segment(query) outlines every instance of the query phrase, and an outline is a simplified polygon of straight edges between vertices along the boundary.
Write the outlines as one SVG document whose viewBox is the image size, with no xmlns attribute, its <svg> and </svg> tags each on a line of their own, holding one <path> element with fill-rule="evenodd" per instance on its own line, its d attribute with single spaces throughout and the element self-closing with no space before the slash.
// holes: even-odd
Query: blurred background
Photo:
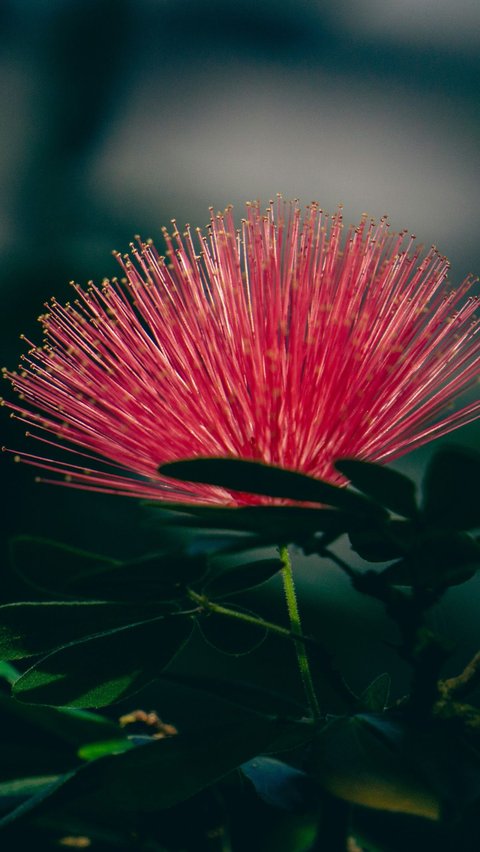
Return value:
<svg viewBox="0 0 480 852">
<path fill-rule="evenodd" d="M 480 6 L 476 0 L 2 0 L 0 5 L 0 82 L 2 126 L 0 142 L 1 362 L 14 368 L 24 345 L 17 339 L 21 331 L 38 341 L 39 329 L 35 319 L 51 295 L 68 299 L 67 281 L 84 282 L 116 273 L 111 249 L 125 250 L 134 233 L 153 237 L 161 244 L 160 226 L 176 220 L 204 226 L 211 203 L 216 209 L 233 202 L 240 217 L 244 200 L 258 198 L 266 202 L 277 191 L 306 203 L 316 198 L 325 209 L 345 204 L 345 219 L 354 221 L 365 210 L 378 217 L 387 212 L 394 228 L 413 230 L 427 247 L 433 242 L 452 260 L 451 280 L 455 285 L 470 271 L 480 271 L 478 231 Z M 154 522 L 133 500 L 103 497 L 35 484 L 31 468 L 13 464 L 11 456 L 2 457 L 4 543 L 13 532 L 35 533 L 115 555 L 140 552 L 155 538 Z M 392 664 L 388 630 L 381 648 L 374 638 L 382 615 L 356 597 L 334 571 L 304 559 L 300 570 L 307 607 L 311 604 L 311 628 L 326 629 L 342 661 L 360 683 Z M 463 658 L 479 642 L 475 632 L 478 587 L 474 581 L 452 592 L 437 616 L 448 635 L 451 632 Z M 24 446 L 21 429 L 3 414 L 1 422 L 2 443 L 14 449 Z M 396 467 L 414 475 L 432 452 L 434 445 L 401 461 Z M 466 426 L 454 440 L 463 444 L 478 444 L 478 430 Z M 4 598 L 15 597 L 15 581 L 6 573 Z M 314 616 L 320 595 L 323 625 L 319 628 Z"/>
</svg>

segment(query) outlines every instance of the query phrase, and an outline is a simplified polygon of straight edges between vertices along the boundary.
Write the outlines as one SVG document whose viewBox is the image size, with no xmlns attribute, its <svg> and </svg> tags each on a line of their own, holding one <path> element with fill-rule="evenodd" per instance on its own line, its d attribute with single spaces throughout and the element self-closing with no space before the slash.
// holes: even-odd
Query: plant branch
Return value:
<svg viewBox="0 0 480 852">
<path fill-rule="evenodd" d="M 297 634 L 287 628 L 259 617 L 223 606 L 212 601 L 205 596 L 201 595 L 190 589 L 188 593 L 191 600 L 199 604 L 199 611 L 205 611 L 214 613 L 239 620 L 265 629 L 283 638 L 296 640 L 309 641 L 313 641 Z"/>
<path fill-rule="evenodd" d="M 322 554 L 335 563 L 350 577 L 353 587 L 361 593 L 377 599 L 384 605 L 386 613 L 396 624 L 402 639 L 398 652 L 412 667 L 412 682 L 409 703 L 409 712 L 414 715 L 429 716 L 439 695 L 438 680 L 442 666 L 448 654 L 446 646 L 425 626 L 425 614 L 440 598 L 443 590 L 413 587 L 409 593 L 391 585 L 382 574 L 371 570 L 364 572 L 354 570 L 338 556 L 325 548 Z"/>
<path fill-rule="evenodd" d="M 310 709 L 314 718 L 320 718 L 321 713 L 313 682 L 304 639 L 302 635 L 302 629 L 290 558 L 286 546 L 280 546 L 279 550 L 282 567 L 281 572 L 292 634 L 294 634 L 294 643 L 301 677 Z"/>
<path fill-rule="evenodd" d="M 475 690 L 480 683 L 480 652 L 478 652 L 459 675 L 440 682 L 439 685 L 440 693 L 444 699 L 458 699 L 466 696 Z"/>
</svg>

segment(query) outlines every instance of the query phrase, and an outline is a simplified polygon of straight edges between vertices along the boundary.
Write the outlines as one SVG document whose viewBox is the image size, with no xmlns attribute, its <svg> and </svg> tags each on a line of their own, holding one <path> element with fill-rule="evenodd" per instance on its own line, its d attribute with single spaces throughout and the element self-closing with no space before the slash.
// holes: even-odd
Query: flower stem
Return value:
<svg viewBox="0 0 480 852">
<path fill-rule="evenodd" d="M 314 687 L 304 640 L 302 636 L 302 627 L 296 594 L 290 557 L 286 546 L 279 546 L 279 552 L 281 561 L 283 566 L 281 571 L 292 635 L 294 636 L 294 643 L 300 672 L 305 692 L 313 717 L 318 719 L 322 715 Z"/>
</svg>

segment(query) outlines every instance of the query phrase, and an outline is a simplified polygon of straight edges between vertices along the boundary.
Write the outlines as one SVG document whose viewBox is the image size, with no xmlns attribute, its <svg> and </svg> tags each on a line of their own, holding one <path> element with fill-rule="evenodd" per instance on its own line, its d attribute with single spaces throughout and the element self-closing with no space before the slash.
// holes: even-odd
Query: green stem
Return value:
<svg viewBox="0 0 480 852">
<path fill-rule="evenodd" d="M 295 588 L 292 567 L 287 546 L 279 546 L 279 552 L 281 561 L 283 566 L 281 571 L 292 635 L 294 636 L 294 643 L 300 672 L 305 692 L 313 717 L 318 719 L 321 715 L 320 707 L 316 695 L 314 687 L 304 640 L 302 636 L 302 628 Z"/>
<path fill-rule="evenodd" d="M 189 597 L 200 605 L 203 609 L 248 623 L 261 627 L 269 631 L 288 639 L 296 639 L 301 638 L 288 629 L 274 623 L 253 615 L 243 612 L 231 609 L 215 603 L 211 601 L 203 595 L 198 594 L 192 590 L 189 590 Z"/>
</svg>

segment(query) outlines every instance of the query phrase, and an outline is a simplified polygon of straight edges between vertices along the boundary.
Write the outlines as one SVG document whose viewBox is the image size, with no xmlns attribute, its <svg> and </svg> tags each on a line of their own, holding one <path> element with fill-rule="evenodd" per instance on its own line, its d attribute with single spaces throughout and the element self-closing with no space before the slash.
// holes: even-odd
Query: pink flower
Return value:
<svg viewBox="0 0 480 852">
<path fill-rule="evenodd" d="M 365 217 L 342 238 L 342 212 L 330 218 L 314 202 L 304 210 L 279 198 L 263 213 L 257 203 L 248 204 L 246 217 L 237 230 L 230 209 L 211 218 L 207 236 L 198 231 L 197 245 L 187 224 L 184 234 L 165 232 L 167 257 L 160 256 L 150 241 L 133 244 L 130 258 L 117 256 L 126 276 L 84 290 L 73 284 L 77 297 L 73 306 L 52 300 L 41 320 L 46 338 L 42 347 L 32 346 L 19 373 L 5 373 L 20 396 L 20 404 L 7 403 L 21 421 L 35 428 L 36 439 L 87 457 L 89 468 L 24 453 L 21 459 L 63 476 L 73 486 L 146 498 L 229 503 L 241 502 L 224 490 L 195 484 L 176 484 L 158 474 L 159 463 L 201 456 L 227 456 L 261 460 L 338 482 L 332 460 L 345 456 L 387 462 L 480 416 L 480 402 L 474 401 L 455 412 L 452 402 L 477 379 L 480 349 L 474 297 L 465 298 L 473 282 L 469 277 L 457 290 L 445 290 L 448 262 L 433 248 L 423 257 L 408 233 L 392 234 L 384 217 L 376 224 Z M 263 498 L 251 496 L 240 500 L 261 503 Z"/>
</svg>

